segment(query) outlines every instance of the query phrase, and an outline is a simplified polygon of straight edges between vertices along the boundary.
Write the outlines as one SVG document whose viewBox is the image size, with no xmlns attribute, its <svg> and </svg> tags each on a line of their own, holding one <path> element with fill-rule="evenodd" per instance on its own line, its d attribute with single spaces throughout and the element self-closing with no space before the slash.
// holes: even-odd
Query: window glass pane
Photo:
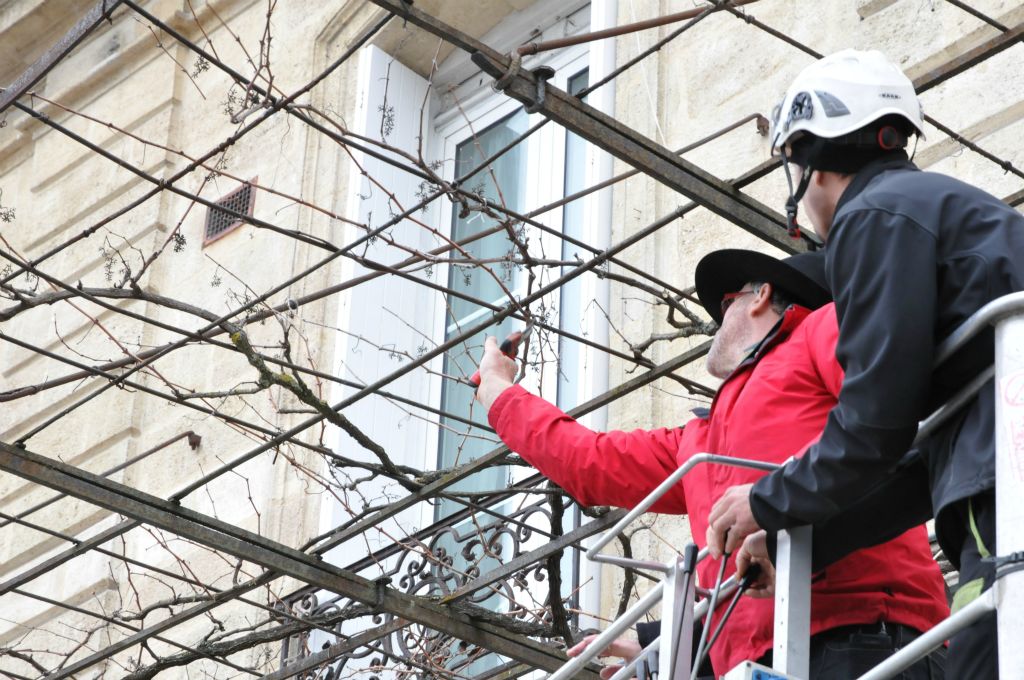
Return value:
<svg viewBox="0 0 1024 680">
<path fill-rule="evenodd" d="M 454 290 L 484 302 L 502 304 L 507 302 L 507 291 L 514 291 L 517 284 L 516 267 L 499 262 L 488 263 L 485 268 L 462 263 L 467 257 L 476 260 L 499 260 L 509 255 L 514 246 L 505 232 L 498 232 L 475 241 L 464 248 L 467 253 L 453 252 L 448 284 Z M 519 211 L 524 203 L 526 169 L 526 143 L 521 143 L 468 180 L 465 188 Z M 455 158 L 456 176 L 462 177 L 523 133 L 527 126 L 527 114 L 521 109 L 458 145 Z M 442 416 L 438 466 L 446 467 L 467 462 L 493 449 L 495 445 L 485 431 Z M 513 320 L 506 321 L 452 348 L 445 356 L 444 371 L 446 375 L 469 376 L 474 372 L 481 356 L 484 338 L 488 334 L 497 336 L 499 341 L 522 324 Z M 447 379 L 442 390 L 442 410 L 486 425 L 486 413 L 473 399 L 474 389 Z M 476 302 L 449 295 L 445 341 L 460 334 L 463 328 L 477 323 L 492 312 Z M 453 211 L 452 238 L 457 241 L 493 227 L 498 221 L 479 212 L 460 217 L 456 205 Z M 503 488 L 507 481 L 507 469 L 503 467 L 480 472 L 452 487 L 455 491 L 489 491 Z M 440 501 L 437 517 L 445 516 L 463 506 L 450 501 Z"/>
<path fill-rule="evenodd" d="M 499 260 L 509 255 L 514 245 L 503 230 L 479 239 L 452 254 L 448 284 L 451 289 L 483 302 L 504 304 L 517 285 L 517 269 L 495 261 L 478 266 L 460 262 L 466 260 Z M 452 528 L 436 540 L 433 551 L 439 560 L 449 564 L 451 570 L 472 577 L 500 567 L 501 561 L 491 553 L 501 554 L 503 546 L 490 543 L 495 539 L 502 541 L 501 521 L 485 515 L 452 523 Z M 526 167 L 526 143 L 520 143 L 466 182 L 466 189 L 517 211 L 524 205 Z M 456 178 L 460 178 L 522 134 L 526 129 L 527 115 L 521 108 L 515 113 L 458 145 L 455 156 Z M 493 435 L 482 429 L 442 415 L 439 439 L 438 468 L 469 462 L 495 448 Z M 478 365 L 486 335 L 495 335 L 501 340 L 522 323 L 507 320 L 481 333 L 476 334 L 447 352 L 444 359 L 444 374 L 454 376 L 471 376 Z M 440 405 L 444 411 L 486 425 L 486 411 L 473 400 L 474 388 L 451 380 L 444 380 Z M 445 340 L 460 335 L 463 328 L 476 324 L 492 312 L 476 302 L 449 294 L 447 301 Z M 508 469 L 503 466 L 480 471 L 450 487 L 452 491 L 495 491 L 508 486 Z M 452 240 L 459 241 L 497 225 L 497 220 L 477 212 L 460 217 L 458 205 L 453 207 Z M 496 667 L 501 660 L 497 655 L 488 655 L 458 669 L 463 675 L 472 676 Z M 436 506 L 436 518 L 441 519 L 466 508 L 464 504 L 442 498 Z M 493 610 L 508 610 L 509 602 L 497 593 L 473 602 Z M 457 644 L 452 643 L 453 666 L 459 666 L 466 661 Z M 439 574 L 450 589 L 459 586 L 442 569 Z M 475 534 L 479 541 L 465 540 Z"/>
<path fill-rule="evenodd" d="M 463 188 L 492 202 L 517 210 L 524 206 L 526 143 L 521 143 L 493 162 L 490 166 L 467 180 Z M 527 125 L 527 114 L 521 109 L 514 114 L 457 146 L 455 164 L 457 177 L 476 169 L 482 161 L 494 154 L 525 132 Z M 450 285 L 455 290 L 489 302 L 503 298 L 502 285 L 511 290 L 514 282 L 514 272 L 512 268 L 493 263 L 488 265 L 497 277 L 490 275 L 481 268 L 454 264 L 450 273 Z M 497 233 L 472 242 L 464 248 L 473 259 L 502 258 L 508 254 L 513 245 L 504 233 Z M 475 211 L 463 219 L 456 210 L 453 215 L 452 238 L 457 241 L 494 226 L 497 220 Z M 452 319 L 460 320 L 479 310 L 479 306 L 471 302 L 452 297 Z M 466 256 L 460 253 L 453 253 L 453 259 L 462 260 Z"/>
</svg>

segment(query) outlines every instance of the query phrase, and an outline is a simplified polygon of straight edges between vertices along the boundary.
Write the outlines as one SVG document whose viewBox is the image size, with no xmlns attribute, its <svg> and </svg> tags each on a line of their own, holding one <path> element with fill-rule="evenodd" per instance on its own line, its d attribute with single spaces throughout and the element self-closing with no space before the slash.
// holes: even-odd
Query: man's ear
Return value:
<svg viewBox="0 0 1024 680">
<path fill-rule="evenodd" d="M 755 295 L 748 309 L 751 316 L 758 316 L 768 311 L 772 311 L 771 302 L 772 293 L 774 289 L 771 283 L 763 283 Z"/>
</svg>

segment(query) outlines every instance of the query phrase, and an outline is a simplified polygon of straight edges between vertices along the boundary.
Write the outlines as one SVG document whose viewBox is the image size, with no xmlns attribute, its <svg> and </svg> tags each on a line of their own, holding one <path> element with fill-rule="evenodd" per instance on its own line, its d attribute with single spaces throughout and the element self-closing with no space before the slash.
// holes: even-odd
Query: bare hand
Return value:
<svg viewBox="0 0 1024 680">
<path fill-rule="evenodd" d="M 613 656 L 629 661 L 636 657 L 642 650 L 638 642 L 619 637 L 598 654 L 598 658 Z M 589 647 L 598 636 L 596 633 L 585 637 L 565 653 L 570 657 L 576 657 Z M 604 680 L 611 678 L 623 665 L 612 665 L 601 670 L 600 677 Z"/>
<path fill-rule="evenodd" d="M 476 399 L 488 410 L 500 394 L 508 387 L 512 386 L 516 371 L 515 363 L 500 351 L 496 338 L 492 336 L 488 336 L 485 341 L 484 354 L 479 367 L 480 379 L 480 384 L 476 392 Z"/>
<path fill-rule="evenodd" d="M 765 531 L 761 530 L 752 534 L 745 539 L 736 556 L 737 576 L 742 577 L 753 564 L 759 565 L 761 570 L 759 578 L 746 590 L 746 595 L 755 598 L 765 598 L 774 597 L 775 575 L 775 569 L 769 555 Z"/>
<path fill-rule="evenodd" d="M 729 488 L 715 504 L 709 515 L 706 536 L 708 548 L 713 558 L 718 559 L 725 553 L 733 553 L 743 542 L 746 537 L 761 528 L 753 517 L 749 499 L 752 483 Z"/>
</svg>

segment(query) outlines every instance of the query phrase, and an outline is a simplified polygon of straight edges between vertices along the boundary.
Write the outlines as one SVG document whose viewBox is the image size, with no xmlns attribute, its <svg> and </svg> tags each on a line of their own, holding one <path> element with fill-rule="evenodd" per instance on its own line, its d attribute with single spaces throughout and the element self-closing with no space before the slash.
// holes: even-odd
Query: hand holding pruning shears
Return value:
<svg viewBox="0 0 1024 680">
<path fill-rule="evenodd" d="M 775 583 L 775 569 L 770 557 L 767 545 L 767 536 L 765 531 L 761 530 L 750 535 L 746 538 L 736 555 L 737 575 L 742 578 L 749 575 L 747 595 L 756 598 L 767 598 L 774 597 Z"/>
<path fill-rule="evenodd" d="M 499 346 L 495 338 L 490 336 L 485 341 L 484 354 L 478 371 L 470 378 L 470 382 L 477 386 L 476 399 L 488 409 L 500 393 L 513 384 L 516 372 L 516 367 L 513 361 L 518 355 L 520 343 L 531 333 L 532 326 L 527 326 L 526 330 L 513 332 Z"/>
</svg>

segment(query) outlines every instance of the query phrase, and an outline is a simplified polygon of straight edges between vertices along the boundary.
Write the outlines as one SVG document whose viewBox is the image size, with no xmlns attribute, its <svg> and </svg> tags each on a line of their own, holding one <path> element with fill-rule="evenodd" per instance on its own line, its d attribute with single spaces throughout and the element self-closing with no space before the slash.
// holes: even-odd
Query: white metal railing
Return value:
<svg viewBox="0 0 1024 680">
<path fill-rule="evenodd" d="M 699 464 L 711 463 L 772 471 L 779 465 L 706 453 L 691 457 L 607 532 L 586 552 L 589 560 L 625 567 L 663 572 L 664 578 L 603 632 L 587 649 L 550 676 L 548 680 L 568 680 L 658 603 L 662 601 L 662 635 L 613 676 L 613 680 L 631 678 L 642 664 L 658 669 L 658 680 L 688 680 L 691 676 L 693 622 L 740 586 L 734 577 L 717 584 L 708 597 L 694 606 L 695 567 L 708 553 L 690 544 L 679 559 L 664 563 L 600 554 L 601 550 Z M 939 366 L 987 326 L 995 325 L 995 361 L 919 425 L 915 444 L 931 434 L 972 399 L 993 376 L 995 380 L 997 543 L 1001 554 L 1024 553 L 1024 341 L 1024 291 L 1000 297 L 975 312 L 936 349 L 935 366 Z M 1024 569 L 997 579 L 994 586 L 968 605 L 888 658 L 857 680 L 882 680 L 893 676 L 923 658 L 955 634 L 995 609 L 998 615 L 1000 676 L 1024 679 L 1024 647 L 1019 641 L 1024 628 Z M 810 606 L 811 528 L 803 527 L 778 534 L 773 668 L 793 678 L 808 677 Z M 662 654 L 662 640 L 674 640 L 673 647 Z"/>
<path fill-rule="evenodd" d="M 628 674 L 645 661 L 658 670 L 658 680 L 689 680 L 692 676 L 692 625 L 723 597 L 732 594 L 740 586 L 734 577 L 718 583 L 706 599 L 694 605 L 695 580 L 693 576 L 696 565 L 708 555 L 707 549 L 697 551 L 695 544 L 688 544 L 681 557 L 665 563 L 601 554 L 600 550 L 625 530 L 629 524 L 645 512 L 697 465 L 710 463 L 768 471 L 778 469 L 778 464 L 705 453 L 693 456 L 597 540 L 586 554 L 589 560 L 629 568 L 659 571 L 665 577 L 603 632 L 580 654 L 549 676 L 548 680 L 569 680 L 658 603 L 662 604 L 660 638 L 614 676 L 615 680 L 633 677 Z M 810 527 L 792 532 L 780 532 L 777 555 L 779 563 L 788 563 L 794 576 L 806 572 L 806 578 L 776 585 L 775 668 L 797 677 L 807 677 L 810 602 Z M 672 649 L 661 649 L 662 640 L 673 640 Z"/>
</svg>

